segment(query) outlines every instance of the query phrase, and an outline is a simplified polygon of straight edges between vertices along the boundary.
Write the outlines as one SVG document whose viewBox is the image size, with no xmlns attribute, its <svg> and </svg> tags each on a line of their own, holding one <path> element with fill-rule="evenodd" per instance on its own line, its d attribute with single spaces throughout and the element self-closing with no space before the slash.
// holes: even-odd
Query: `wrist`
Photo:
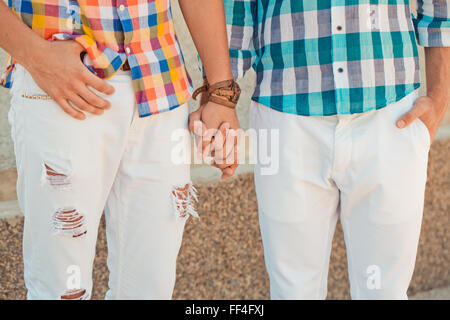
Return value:
<svg viewBox="0 0 450 320">
<path fill-rule="evenodd" d="M 229 67 L 227 71 L 219 70 L 215 70 L 211 72 L 206 72 L 206 78 L 209 83 L 209 84 L 213 84 L 221 82 L 227 80 L 233 79 L 233 75 L 230 68 Z"/>
<path fill-rule="evenodd" d="M 204 103 L 209 101 L 229 108 L 235 109 L 241 94 L 241 90 L 234 78 L 214 83 L 210 83 L 205 77 L 203 86 L 195 90 L 193 94 L 194 101 L 198 95 L 202 93 L 202 102 Z"/>
<path fill-rule="evenodd" d="M 435 91 L 427 92 L 427 97 L 431 99 L 434 105 L 446 107 L 449 102 L 450 98 L 448 94 L 446 94 L 445 90 L 433 90 Z"/>
<path fill-rule="evenodd" d="M 213 84 L 228 80 L 233 79 L 233 75 L 231 73 L 229 74 L 219 75 L 209 76 L 207 77 L 209 84 Z"/>
<path fill-rule="evenodd" d="M 49 42 L 40 38 L 31 45 L 31 51 L 29 46 L 23 56 L 15 59 L 21 64 L 24 68 L 30 71 L 35 69 L 41 65 L 49 59 L 48 55 L 51 50 Z"/>
</svg>

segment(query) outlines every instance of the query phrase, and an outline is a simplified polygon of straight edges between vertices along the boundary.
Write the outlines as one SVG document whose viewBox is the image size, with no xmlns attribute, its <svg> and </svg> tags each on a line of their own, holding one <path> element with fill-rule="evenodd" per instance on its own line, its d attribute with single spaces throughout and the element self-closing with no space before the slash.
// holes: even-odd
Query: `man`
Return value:
<svg viewBox="0 0 450 320">
<path fill-rule="evenodd" d="M 279 144 L 271 147 L 280 150 L 279 172 L 264 176 L 261 163 L 255 166 L 255 182 L 258 200 L 260 225 L 273 299 L 325 299 L 327 292 L 327 274 L 332 239 L 338 217 L 341 221 L 345 235 L 352 299 L 405 299 L 414 267 L 422 217 L 428 153 L 431 142 L 447 109 L 450 87 L 450 0 L 418 0 L 418 13 L 413 25 L 409 1 L 316 1 L 296 0 L 274 1 L 252 0 L 225 0 L 233 74 L 240 78 L 253 66 L 258 77 L 250 113 L 250 128 L 255 130 L 270 129 L 279 131 Z M 416 90 L 420 86 L 418 55 L 415 33 L 419 44 L 425 46 L 427 95 L 418 99 Z M 269 142 L 260 139 L 257 145 L 258 149 Z M 210 120 L 201 114 L 204 122 Z"/>
<path fill-rule="evenodd" d="M 196 214 L 193 208 L 194 190 L 190 181 L 189 164 L 172 158 L 172 149 L 181 142 L 171 139 L 175 132 L 187 130 L 188 108 L 186 102 L 190 97 L 192 89 L 175 34 L 169 0 L 125 1 L 9 0 L 9 8 L 0 0 L 0 46 L 12 55 L 1 84 L 12 88 L 11 109 L 9 115 L 17 160 L 18 178 L 17 188 L 20 207 L 25 216 L 23 247 L 25 281 L 29 299 L 85 299 L 90 297 L 92 288 L 92 271 L 99 221 L 105 206 L 108 246 L 109 288 L 106 297 L 110 299 L 170 299 L 174 286 L 176 261 L 187 216 Z M 218 83 L 232 78 L 229 60 L 223 1 L 217 0 L 179 0 L 181 7 L 211 83 Z M 204 107 L 208 110 L 227 108 L 209 101 Z M 189 137 L 182 142 L 185 149 L 190 150 Z"/>
</svg>

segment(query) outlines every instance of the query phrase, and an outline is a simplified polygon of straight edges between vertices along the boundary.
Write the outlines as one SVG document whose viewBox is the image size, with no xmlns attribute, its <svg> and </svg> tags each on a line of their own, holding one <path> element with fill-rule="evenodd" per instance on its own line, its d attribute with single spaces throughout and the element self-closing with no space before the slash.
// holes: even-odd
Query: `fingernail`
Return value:
<svg viewBox="0 0 450 320">
<path fill-rule="evenodd" d="M 399 120 L 397 123 L 397 127 L 399 128 L 403 128 L 405 125 L 405 121 L 403 120 Z"/>
</svg>

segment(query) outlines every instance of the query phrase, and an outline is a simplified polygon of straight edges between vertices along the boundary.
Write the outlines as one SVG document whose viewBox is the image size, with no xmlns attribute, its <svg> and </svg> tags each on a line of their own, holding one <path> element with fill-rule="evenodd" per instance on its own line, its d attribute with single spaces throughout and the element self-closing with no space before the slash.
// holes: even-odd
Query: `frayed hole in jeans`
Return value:
<svg viewBox="0 0 450 320">
<path fill-rule="evenodd" d="M 194 202 L 198 201 L 197 196 L 197 191 L 191 182 L 186 184 L 174 186 L 172 190 L 172 198 L 174 213 L 178 218 L 187 218 L 189 215 L 199 219 L 199 216 L 195 209 Z"/>
<path fill-rule="evenodd" d="M 77 209 L 73 207 L 65 207 L 57 210 L 54 214 L 52 218 L 54 234 L 57 235 L 63 235 L 75 238 L 83 237 L 87 232 L 85 216 L 77 211 Z"/>
<path fill-rule="evenodd" d="M 85 289 L 75 289 L 73 290 L 69 290 L 65 292 L 64 293 L 64 294 L 60 296 L 61 300 L 86 300 L 90 297 Z"/>
<path fill-rule="evenodd" d="M 67 173 L 61 172 L 53 168 L 53 167 L 46 163 L 44 163 L 44 170 L 46 178 L 46 179 L 50 185 L 51 186 L 56 189 L 65 190 L 70 189 L 72 185 L 71 182 L 69 175 Z"/>
</svg>

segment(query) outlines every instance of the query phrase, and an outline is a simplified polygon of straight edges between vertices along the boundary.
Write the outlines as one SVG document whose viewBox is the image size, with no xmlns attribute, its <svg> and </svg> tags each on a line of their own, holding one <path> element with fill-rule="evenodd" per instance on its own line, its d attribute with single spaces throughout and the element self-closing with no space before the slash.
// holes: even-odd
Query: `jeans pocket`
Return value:
<svg viewBox="0 0 450 320">
<path fill-rule="evenodd" d="M 431 145 L 431 136 L 428 128 L 423 121 L 419 118 L 417 118 L 414 122 L 418 123 L 417 124 L 417 125 L 422 132 L 423 133 L 422 136 L 424 145 L 428 151 Z"/>
<path fill-rule="evenodd" d="M 12 96 L 15 97 L 30 100 L 51 100 L 50 96 L 42 89 L 38 85 L 34 80 L 30 73 L 21 65 L 16 66 L 17 69 L 14 75 L 12 92 Z"/>
</svg>

